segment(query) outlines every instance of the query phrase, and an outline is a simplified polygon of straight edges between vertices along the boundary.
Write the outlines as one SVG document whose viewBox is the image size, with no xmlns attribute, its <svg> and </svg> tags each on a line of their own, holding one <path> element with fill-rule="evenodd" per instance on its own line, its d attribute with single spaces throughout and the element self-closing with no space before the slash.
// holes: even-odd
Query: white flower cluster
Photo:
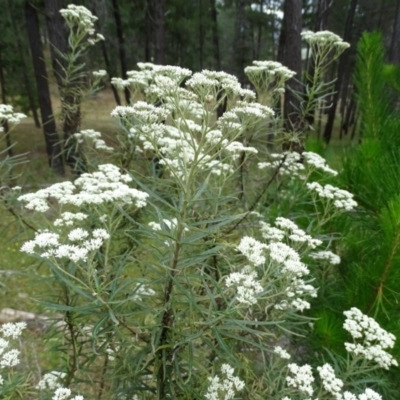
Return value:
<svg viewBox="0 0 400 400">
<path fill-rule="evenodd" d="M 394 347 L 396 337 L 379 326 L 379 324 L 373 319 L 364 314 L 358 309 L 354 307 L 347 311 L 344 312 L 346 319 L 343 326 L 350 334 L 355 342 L 356 343 L 345 343 L 346 350 L 351 353 L 364 356 L 368 360 L 375 361 L 381 368 L 388 369 L 392 366 L 398 366 L 398 363 L 386 350 Z"/>
<path fill-rule="evenodd" d="M 313 152 L 303 152 L 302 155 L 304 158 L 306 164 L 316 169 L 319 169 L 330 174 L 334 176 L 337 176 L 338 172 L 330 168 L 327 164 L 325 159 L 319 155 Z"/>
<path fill-rule="evenodd" d="M 47 231 L 36 233 L 35 238 L 32 240 L 25 242 L 21 248 L 21 251 L 30 254 L 37 254 L 45 258 L 66 258 L 76 262 L 81 260 L 84 261 L 87 259 L 89 253 L 98 250 L 103 244 L 105 240 L 109 239 L 109 234 L 103 229 L 95 229 L 90 237 L 89 232 L 81 228 L 76 228 L 69 232 L 68 237 L 70 244 L 65 244 L 60 241 L 60 236 L 59 234 Z"/>
<path fill-rule="evenodd" d="M 340 393 L 344 384 L 342 380 L 336 378 L 335 372 L 330 364 L 326 363 L 321 367 L 317 367 L 324 389 L 331 394 L 338 400 L 342 399 L 342 395 Z"/>
<path fill-rule="evenodd" d="M 22 333 L 22 330 L 26 328 L 26 322 L 18 322 L 16 323 L 7 323 L 3 324 L 0 328 L 0 332 L 3 336 L 0 340 L 0 371 L 6 367 L 13 367 L 19 364 L 20 361 L 19 358 L 20 351 L 16 349 L 12 349 L 8 350 L 10 345 L 10 341 L 4 338 L 18 339 Z M 4 381 L 3 377 L 0 374 L 0 385 L 2 385 Z"/>
<path fill-rule="evenodd" d="M 0 104 L 0 124 L 1 124 L 6 121 L 11 124 L 16 125 L 20 123 L 22 119 L 27 117 L 25 114 L 21 113 L 14 112 L 12 105 Z"/>
<path fill-rule="evenodd" d="M 321 379 L 322 385 L 325 391 L 329 393 L 332 397 L 328 397 L 337 400 L 382 400 L 382 397 L 372 389 L 366 388 L 364 392 L 358 395 L 356 395 L 348 391 L 342 392 L 344 384 L 342 380 L 336 377 L 335 372 L 331 365 L 326 363 L 321 367 L 317 367 L 318 372 Z M 299 366 L 296 364 L 289 364 L 288 369 L 293 376 L 287 376 L 286 380 L 288 385 L 289 386 L 297 389 L 301 392 L 305 393 L 309 396 L 313 395 L 314 390 L 312 386 L 315 380 L 312 374 L 312 370 L 309 365 Z M 281 400 L 292 400 L 286 396 Z"/>
<path fill-rule="evenodd" d="M 237 248 L 247 259 L 254 267 L 259 267 L 267 263 L 271 266 L 273 263 L 277 270 L 277 276 L 284 282 L 285 288 L 284 292 L 287 299 L 283 300 L 274 306 L 275 308 L 281 310 L 292 308 L 299 311 L 310 308 L 310 303 L 303 299 L 304 296 L 317 297 L 317 291 L 313 286 L 306 283 L 302 277 L 309 275 L 309 270 L 305 264 L 301 261 L 299 253 L 288 245 L 280 241 L 272 241 L 267 244 L 263 243 L 252 237 L 246 236 L 241 239 Z M 228 281 L 232 286 L 235 282 L 238 294 L 237 299 L 246 304 L 254 304 L 256 301 L 256 293 L 262 292 L 262 287 L 260 283 L 255 280 L 256 275 L 248 266 L 242 273 L 231 273 L 228 277 Z M 322 242 L 312 238 L 303 231 L 298 228 L 296 224 L 289 220 L 284 218 L 279 218 L 277 224 L 283 229 L 271 228 L 265 224 L 264 227 L 267 231 L 267 236 L 269 240 L 273 237 L 279 240 L 286 235 L 293 236 L 292 240 L 307 244 L 312 247 L 318 245 Z"/>
<path fill-rule="evenodd" d="M 70 389 L 61 387 L 55 390 L 52 400 L 84 400 L 83 396 L 78 395 L 71 398 L 72 393 Z"/>
<path fill-rule="evenodd" d="M 166 109 L 161 107 L 157 107 L 151 104 L 147 103 L 143 101 L 139 101 L 131 106 L 118 106 L 111 112 L 111 116 L 116 118 L 125 119 L 129 120 L 133 126 L 140 124 L 154 124 L 159 123 L 165 120 L 168 116 L 170 112 Z"/>
<path fill-rule="evenodd" d="M 335 207 L 340 210 L 350 211 L 357 207 L 357 202 L 353 199 L 354 195 L 347 191 L 333 186 L 329 184 L 323 186 L 316 182 L 306 183 L 308 189 L 313 192 L 316 192 L 320 197 L 325 198 L 332 202 Z"/>
<path fill-rule="evenodd" d="M 204 397 L 209 400 L 229 400 L 235 398 L 235 393 L 242 390 L 245 385 L 243 381 L 233 375 L 234 369 L 227 364 L 223 364 L 221 367 L 221 371 L 223 376 L 222 380 L 220 377 L 216 376 L 208 378 L 209 384 L 207 392 Z"/>
<path fill-rule="evenodd" d="M 299 366 L 294 363 L 287 365 L 290 372 L 294 376 L 287 376 L 286 379 L 288 386 L 293 387 L 297 389 L 302 392 L 307 393 L 310 397 L 314 391 L 312 385 L 315 379 L 313 378 L 311 366 L 307 364 L 303 366 Z"/>
<path fill-rule="evenodd" d="M 273 161 L 258 163 L 259 169 L 269 168 L 274 169 L 278 168 L 280 165 L 279 175 L 288 176 L 291 178 L 297 177 L 303 180 L 306 180 L 306 172 L 310 173 L 316 169 L 321 170 L 331 175 L 335 176 L 339 173 L 328 166 L 325 159 L 317 154 L 312 152 L 304 152 L 301 154 L 297 152 L 284 152 L 280 153 L 275 153 L 270 155 Z M 305 160 L 303 164 L 302 158 Z"/>
<path fill-rule="evenodd" d="M 59 380 L 65 378 L 66 374 L 67 373 L 56 371 L 51 371 L 51 372 L 44 374 L 42 379 L 40 380 L 36 386 L 36 389 L 43 390 L 53 390 L 59 388 L 63 387 L 62 386 L 59 382 Z"/>
<path fill-rule="evenodd" d="M 219 71 L 220 72 L 214 71 L 204 70 L 199 73 L 195 73 L 185 84 L 189 88 L 203 100 L 212 100 L 216 101 L 218 93 L 222 91 L 227 95 L 241 96 L 248 99 L 255 99 L 255 93 L 246 89 L 243 89 L 236 77 L 225 72 Z"/>
<path fill-rule="evenodd" d="M 101 133 L 92 129 L 87 129 L 74 134 L 73 136 L 77 141 L 79 144 L 86 142 L 84 141 L 88 141 L 92 142 L 94 147 L 99 150 L 111 151 L 115 150 L 111 147 L 107 146 L 104 140 L 100 139 L 102 137 Z"/>
<path fill-rule="evenodd" d="M 292 71 L 278 62 L 272 61 L 253 61 L 253 65 L 246 67 L 244 70 L 249 79 L 253 84 L 258 92 L 266 92 L 272 95 L 284 93 L 285 89 L 285 82 L 296 74 L 294 71 Z"/>
<path fill-rule="evenodd" d="M 269 162 L 262 162 L 258 163 L 259 169 L 269 168 L 276 169 L 280 166 L 279 174 L 283 176 L 287 176 L 291 178 L 297 177 L 301 179 L 305 179 L 304 173 L 305 167 L 303 163 L 301 163 L 301 155 L 296 152 L 285 152 L 281 153 L 276 153 L 269 155 L 273 160 Z"/>
<path fill-rule="evenodd" d="M 309 254 L 310 257 L 317 260 L 321 260 L 326 261 L 332 265 L 336 265 L 340 264 L 341 260 L 340 256 L 339 256 L 335 254 L 330 251 L 320 251 L 318 252 L 314 252 Z"/>
<path fill-rule="evenodd" d="M 350 47 L 349 43 L 343 41 L 341 37 L 329 31 L 321 31 L 315 32 L 309 31 L 305 31 L 300 34 L 304 40 L 311 45 L 325 46 L 329 48 L 332 47 L 336 48 L 338 50 L 343 51 Z"/>
<path fill-rule="evenodd" d="M 95 35 L 95 31 L 94 24 L 98 18 L 91 13 L 86 7 L 72 4 L 69 4 L 66 9 L 61 9 L 60 13 L 66 21 L 68 26 L 72 31 L 76 27 L 84 32 L 90 36 L 88 40 L 89 44 L 94 44 L 100 40 L 104 40 L 104 36 L 100 34 Z"/>
<path fill-rule="evenodd" d="M 274 353 L 278 355 L 280 358 L 285 359 L 290 359 L 291 357 L 289 353 L 284 349 L 280 346 L 275 346 L 274 349 Z"/>
<path fill-rule="evenodd" d="M 102 70 L 94 71 L 92 72 L 93 76 L 97 78 L 101 78 L 106 76 L 108 71 L 100 69 Z"/>
<path fill-rule="evenodd" d="M 145 285 L 138 285 L 135 290 L 133 295 L 132 298 L 133 301 L 142 301 L 143 299 L 143 297 L 147 297 L 149 296 L 151 297 L 155 295 L 156 293 L 154 290 Z"/>
<path fill-rule="evenodd" d="M 263 289 L 260 283 L 256 280 L 257 274 L 251 267 L 247 266 L 240 272 L 234 272 L 229 275 L 226 279 L 226 287 L 236 287 L 237 290 L 236 299 L 239 303 L 243 304 L 252 305 L 257 303 L 257 299 L 256 297 L 257 293 L 261 293 Z"/>
<path fill-rule="evenodd" d="M 129 204 L 134 204 L 139 208 L 144 207 L 149 194 L 127 186 L 125 182 L 129 182 L 133 179 L 129 175 L 121 173 L 117 166 L 110 164 L 99 165 L 98 171 L 91 173 L 84 173 L 73 183 L 68 181 L 55 184 L 47 188 L 39 190 L 35 193 L 30 193 L 20 196 L 18 200 L 25 203 L 27 209 L 44 212 L 50 208 L 48 202 L 48 198 L 54 198 L 61 204 L 70 204 L 78 207 L 87 204 L 99 205 L 108 202 L 110 202 L 122 205 Z"/>
<path fill-rule="evenodd" d="M 73 226 L 75 221 L 80 221 L 84 220 L 89 216 L 86 214 L 82 213 L 78 212 L 78 213 L 65 212 L 60 215 L 60 218 L 56 219 L 53 224 L 55 225 L 53 226 Z"/>
<path fill-rule="evenodd" d="M 294 222 L 286 218 L 278 217 L 275 221 L 275 225 L 278 227 L 274 227 L 260 220 L 261 231 L 263 238 L 269 241 L 275 241 L 279 242 L 284 240 L 285 237 L 292 242 L 296 243 L 305 244 L 310 248 L 313 249 L 322 244 L 321 240 L 313 238 L 304 231 L 297 226 Z"/>
</svg>

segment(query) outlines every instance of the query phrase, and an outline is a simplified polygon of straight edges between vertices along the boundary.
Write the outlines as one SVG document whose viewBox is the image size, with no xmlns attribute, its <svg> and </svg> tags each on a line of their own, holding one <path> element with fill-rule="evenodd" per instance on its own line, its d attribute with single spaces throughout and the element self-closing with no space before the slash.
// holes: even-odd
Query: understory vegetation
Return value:
<svg viewBox="0 0 400 400">
<path fill-rule="evenodd" d="M 0 328 L 0 397 L 6 399 L 113 399 L 304 400 L 308 399 L 369 400 L 394 399 L 400 388 L 390 371 L 397 373 L 399 350 L 396 340 L 400 327 L 396 317 L 400 236 L 399 149 L 399 120 L 392 97 L 389 74 L 381 74 L 385 68 L 380 35 L 365 35 L 358 48 L 357 93 L 362 118 L 362 144 L 346 153 L 340 172 L 330 167 L 322 156 L 307 149 L 310 115 L 319 116 L 334 83 L 325 81 L 327 68 L 350 46 L 331 31 L 302 33 L 315 65 L 302 91 L 294 94 L 300 104 L 294 115 L 285 116 L 283 101 L 287 82 L 295 73 L 275 61 L 255 61 L 244 70 L 255 91 L 243 87 L 235 76 L 218 71 L 193 72 L 185 68 L 142 63 L 125 78 L 111 79 L 120 96 L 128 89 L 131 102 L 109 111 L 120 128 L 112 141 L 104 139 L 101 132 L 88 128 L 68 133 L 64 151 L 73 175 L 70 180 L 62 180 L 33 192 L 15 185 L 13 171 L 20 158 L 6 157 L 1 164 L 3 206 L 23 230 L 18 251 L 22 260 L 30 260 L 31 281 L 38 284 L 36 303 L 47 314 L 46 327 L 40 331 L 43 353 L 37 367 L 17 350 L 24 344 L 25 322 L 7 323 Z M 92 46 L 103 39 L 94 29 L 95 17 L 83 6 L 71 6 L 61 11 L 69 26 L 70 53 L 63 55 L 66 65 L 61 123 L 79 127 L 83 100 L 97 91 L 106 71 L 87 72 L 83 61 Z M 0 118 L 13 128 L 25 116 L 2 104 Z"/>
</svg>

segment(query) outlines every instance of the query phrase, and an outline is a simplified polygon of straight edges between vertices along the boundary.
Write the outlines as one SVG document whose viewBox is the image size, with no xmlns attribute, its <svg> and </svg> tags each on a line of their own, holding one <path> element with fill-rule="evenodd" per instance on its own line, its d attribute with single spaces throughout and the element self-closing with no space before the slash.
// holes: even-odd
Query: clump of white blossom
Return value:
<svg viewBox="0 0 400 400">
<path fill-rule="evenodd" d="M 323 186 L 317 182 L 306 183 L 307 188 L 313 193 L 315 192 L 322 198 L 327 199 L 329 203 L 339 210 L 351 211 L 359 204 L 353 199 L 354 195 L 347 191 L 333 186 L 329 184 Z"/>
<path fill-rule="evenodd" d="M 111 147 L 106 145 L 105 141 L 100 137 L 102 137 L 101 133 L 92 129 L 88 129 L 86 130 L 82 130 L 79 132 L 72 135 L 76 139 L 77 143 L 82 144 L 86 142 L 89 142 L 93 144 L 94 148 L 98 150 L 112 151 L 115 150 Z"/>
<path fill-rule="evenodd" d="M 23 118 L 27 118 L 26 114 L 15 112 L 12 106 L 4 104 L 0 104 L 0 125 L 4 123 L 4 122 L 8 122 L 9 124 L 16 125 L 20 123 Z"/>
<path fill-rule="evenodd" d="M 314 391 L 313 386 L 312 386 L 315 379 L 312 374 L 312 368 L 307 364 L 299 367 L 296 363 L 292 363 L 288 365 L 288 369 L 291 375 L 286 376 L 286 381 L 289 387 L 297 388 L 300 392 L 305 393 L 309 396 L 313 396 L 312 395 Z"/>
<path fill-rule="evenodd" d="M 21 251 L 30 254 L 36 254 L 44 258 L 53 258 L 57 259 L 66 258 L 75 262 L 87 260 L 88 254 L 101 248 L 105 240 L 108 240 L 110 236 L 105 229 L 95 229 L 91 234 L 87 231 L 81 228 L 76 228 L 68 233 L 67 238 L 61 239 L 60 234 L 48 231 L 40 232 L 36 232 L 35 239 L 25 242 L 21 248 Z"/>
<path fill-rule="evenodd" d="M 55 390 L 54 395 L 52 398 L 52 400 L 84 400 L 83 396 L 79 395 L 72 397 L 71 398 L 72 393 L 70 389 L 69 388 L 65 388 L 61 387 Z"/>
<path fill-rule="evenodd" d="M 313 46 L 323 46 L 329 49 L 334 48 L 338 52 L 342 52 L 351 46 L 349 43 L 343 41 L 341 37 L 329 31 L 320 31 L 316 32 L 310 31 L 305 31 L 301 33 L 302 38 L 309 44 Z"/>
<path fill-rule="evenodd" d="M 396 337 L 379 326 L 379 324 L 373 319 L 364 314 L 358 309 L 354 307 L 347 311 L 344 312 L 346 319 L 343 326 L 345 330 L 349 332 L 355 343 L 345 343 L 346 351 L 355 355 L 361 355 L 366 359 L 376 362 L 381 368 L 387 369 L 391 366 L 398 366 L 398 362 L 386 350 L 394 347 Z"/>
<path fill-rule="evenodd" d="M 218 376 L 210 377 L 208 378 L 209 384 L 207 391 L 204 397 L 209 400 L 229 400 L 235 398 L 235 394 L 243 389 L 245 385 L 244 382 L 234 375 L 234 369 L 227 364 L 222 364 L 221 369 L 222 379 Z"/>
<path fill-rule="evenodd" d="M 0 332 L 3 337 L 0 337 L 0 385 L 4 384 L 4 379 L 1 373 L 4 369 L 16 366 L 20 363 L 19 357 L 20 351 L 16 349 L 10 349 L 11 344 L 9 339 L 17 339 L 21 336 L 22 332 L 26 327 L 26 322 L 22 322 L 10 323 L 12 322 L 3 324 L 0 328 Z"/>
<path fill-rule="evenodd" d="M 319 252 L 314 252 L 309 254 L 310 257 L 317 260 L 327 261 L 329 263 L 333 265 L 339 265 L 341 261 L 340 256 L 337 255 L 330 251 L 317 251 Z"/>
<path fill-rule="evenodd" d="M 46 212 L 50 207 L 48 201 L 51 198 L 55 198 L 61 205 L 71 205 L 79 207 L 85 204 L 94 205 L 98 205 L 109 202 L 120 205 L 133 204 L 139 208 L 145 207 L 148 194 L 134 188 L 130 188 L 126 183 L 131 182 L 132 178 L 127 174 L 122 174 L 117 166 L 110 164 L 98 165 L 98 171 L 91 173 L 84 173 L 77 179 L 73 183 L 68 181 L 57 183 L 39 191 L 22 195 L 17 199 L 24 203 L 27 209 L 42 212 Z"/>
<path fill-rule="evenodd" d="M 58 381 L 64 379 L 66 375 L 66 373 L 57 371 L 51 371 L 51 372 L 44 374 L 42 378 L 38 383 L 36 386 L 36 389 L 43 390 L 54 390 L 62 387 L 61 383 Z"/>
<path fill-rule="evenodd" d="M 84 35 L 89 35 L 88 42 L 90 44 L 94 44 L 100 40 L 104 40 L 104 36 L 98 33 L 96 35 L 94 24 L 98 18 L 91 13 L 86 7 L 78 5 L 71 4 L 65 9 L 61 9 L 60 14 L 62 15 L 71 31 L 76 30 L 75 35 L 81 40 L 79 36 Z"/>
</svg>

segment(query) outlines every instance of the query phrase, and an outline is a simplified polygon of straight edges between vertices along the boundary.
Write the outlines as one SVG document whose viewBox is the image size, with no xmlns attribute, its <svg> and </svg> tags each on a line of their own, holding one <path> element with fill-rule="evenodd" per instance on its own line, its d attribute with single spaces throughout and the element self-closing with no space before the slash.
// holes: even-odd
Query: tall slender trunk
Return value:
<svg viewBox="0 0 400 400">
<path fill-rule="evenodd" d="M 89 6 L 91 11 L 93 15 L 97 15 L 98 19 L 95 24 L 97 31 L 101 31 L 101 26 L 104 26 L 107 13 L 106 4 L 104 1 L 100 2 L 97 0 L 89 0 Z M 107 40 L 105 41 L 100 41 L 101 50 L 104 61 L 105 66 L 110 82 L 112 77 L 116 75 L 115 69 L 111 63 L 109 57 L 106 44 Z M 112 85 L 110 85 L 113 93 L 114 98 L 117 104 L 117 105 L 121 105 L 121 101 L 117 89 Z"/>
<path fill-rule="evenodd" d="M 213 45 L 214 61 L 215 67 L 219 72 L 221 69 L 220 47 L 219 43 L 218 20 L 216 4 L 216 0 L 210 0 L 210 8 L 212 24 L 212 39 Z"/>
<path fill-rule="evenodd" d="M 154 8 L 155 33 L 155 63 L 161 65 L 165 64 L 165 31 L 165 0 L 156 0 Z"/>
<path fill-rule="evenodd" d="M 68 54 L 69 50 L 68 37 L 68 31 L 64 20 L 59 11 L 61 8 L 65 8 L 66 4 L 65 0 L 43 0 L 45 6 L 46 22 L 49 36 L 53 68 L 62 99 L 61 104 L 61 122 L 63 135 L 65 158 L 66 162 L 76 174 L 80 174 L 86 171 L 86 167 L 80 154 L 76 150 L 75 144 L 73 138 L 73 134 L 77 133 L 80 129 L 81 121 L 81 108 L 80 99 L 73 93 L 79 83 L 69 82 L 65 73 L 67 62 L 60 54 Z"/>
<path fill-rule="evenodd" d="M 150 62 L 151 60 L 151 30 L 152 32 L 151 25 L 151 7 L 150 0 L 145 0 L 145 57 L 144 57 L 146 62 Z"/>
<path fill-rule="evenodd" d="M 236 0 L 236 16 L 234 34 L 234 39 L 232 53 L 233 56 L 231 72 L 233 72 L 238 78 L 240 82 L 243 82 L 245 76 L 244 74 L 246 46 L 246 19 L 245 12 L 246 0 Z"/>
<path fill-rule="evenodd" d="M 203 2 L 202 0 L 198 0 L 198 11 L 199 17 L 198 15 L 199 21 L 199 62 L 200 70 L 204 69 L 203 68 L 203 59 L 204 53 L 203 55 L 204 47 L 204 34 L 203 15 L 202 16 L 203 8 Z"/>
<path fill-rule="evenodd" d="M 123 79 L 127 79 L 127 66 L 126 59 L 125 42 L 123 33 L 122 24 L 118 0 L 112 0 L 113 13 L 115 22 L 118 42 L 121 72 Z M 124 92 L 125 96 L 125 99 L 128 105 L 130 102 L 130 94 L 128 88 L 125 88 Z"/>
<path fill-rule="evenodd" d="M 3 104 L 7 104 L 6 95 L 5 79 L 4 78 L 3 66 L 2 49 L 0 45 L 0 86 L 2 102 Z M 13 153 L 11 139 L 9 133 L 9 126 L 7 121 L 5 121 L 2 126 L 4 130 L 4 134 L 6 139 L 7 153 L 9 157 L 13 157 Z"/>
<path fill-rule="evenodd" d="M 41 39 L 38 16 L 35 7 L 31 4 L 30 0 L 25 0 L 24 7 L 26 26 L 29 42 L 37 90 L 38 99 L 42 122 L 42 126 L 46 147 L 49 165 L 54 171 L 60 175 L 65 175 L 64 166 L 61 151 L 60 141 L 56 131 L 56 126 L 53 114 L 46 67 L 44 59 L 43 49 Z"/>
<path fill-rule="evenodd" d="M 334 122 L 336 114 L 337 105 L 344 75 L 347 65 L 350 52 L 346 51 L 340 56 L 339 63 L 337 79 L 335 83 L 333 99 L 332 104 L 329 110 L 328 117 L 323 136 L 325 143 L 329 143 L 331 139 Z M 346 20 L 345 29 L 343 37 L 344 41 L 349 42 L 352 36 L 352 30 L 355 13 L 357 4 L 357 0 L 351 0 Z"/>
<path fill-rule="evenodd" d="M 25 56 L 24 51 L 24 45 L 21 39 L 18 28 L 16 24 L 16 18 L 13 17 L 12 13 L 13 5 L 11 1 L 12 0 L 8 0 L 8 6 L 9 18 L 11 22 L 15 39 L 17 44 L 20 62 L 22 67 L 22 77 L 28 99 L 29 105 L 31 110 L 35 125 L 39 129 L 41 126 L 37 111 L 37 105 L 35 100 L 34 91 L 30 82 L 28 74 L 28 68 L 26 64 Z"/>
<path fill-rule="evenodd" d="M 391 43 L 391 47 L 390 52 L 389 61 L 394 64 L 400 64 L 400 0 L 398 0 L 396 5 L 396 9 L 395 18 L 393 26 L 393 31 Z"/>
<path fill-rule="evenodd" d="M 316 12 L 316 17 L 314 29 L 316 31 L 322 31 L 326 29 L 328 20 L 329 12 L 330 7 L 332 3 L 330 0 L 318 0 Z M 315 64 L 313 59 L 310 60 L 307 70 L 307 75 L 312 83 L 314 78 L 315 72 Z M 315 111 L 313 110 L 310 114 L 306 116 L 306 120 L 309 125 L 313 125 L 315 117 Z"/>
<path fill-rule="evenodd" d="M 287 83 L 287 89 L 285 96 L 284 113 L 285 125 L 286 131 L 295 131 L 303 129 L 299 125 L 300 99 L 298 95 L 302 90 L 302 86 L 300 82 L 301 76 L 301 41 L 302 19 L 302 2 L 297 0 L 285 0 L 284 7 L 284 23 L 283 32 L 284 36 L 281 43 L 283 47 L 283 64 L 291 70 L 296 72 L 296 77 L 291 79 Z"/>
</svg>

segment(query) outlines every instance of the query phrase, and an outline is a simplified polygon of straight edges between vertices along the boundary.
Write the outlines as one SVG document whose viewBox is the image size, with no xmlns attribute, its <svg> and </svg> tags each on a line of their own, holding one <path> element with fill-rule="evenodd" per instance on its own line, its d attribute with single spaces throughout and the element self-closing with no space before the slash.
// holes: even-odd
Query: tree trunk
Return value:
<svg viewBox="0 0 400 400">
<path fill-rule="evenodd" d="M 117 35 L 119 51 L 120 60 L 121 72 L 123 79 L 127 79 L 127 66 L 126 59 L 125 44 L 122 26 L 122 24 L 118 0 L 112 0 L 113 13 L 116 26 Z M 124 92 L 125 96 L 126 103 L 129 104 L 130 102 L 130 94 L 128 88 L 125 88 Z"/>
<path fill-rule="evenodd" d="M 155 64 L 165 65 L 165 5 L 165 0 L 156 0 L 154 10 L 155 32 Z"/>
<path fill-rule="evenodd" d="M 221 70 L 221 66 L 220 51 L 219 42 L 218 21 L 216 5 L 216 0 L 210 0 L 210 6 L 212 25 L 212 36 L 213 48 L 214 58 L 215 68 L 219 71 Z"/>
<path fill-rule="evenodd" d="M 79 131 L 81 122 L 81 106 L 79 100 L 73 93 L 76 83 L 67 81 L 65 74 L 65 69 L 68 62 L 58 53 L 69 54 L 68 35 L 67 28 L 64 19 L 58 11 L 66 5 L 64 0 L 43 0 L 45 6 L 46 22 L 49 36 L 53 68 L 61 96 L 61 113 L 65 158 L 66 162 L 76 174 L 80 174 L 86 171 L 86 167 L 79 152 L 76 151 L 73 135 Z"/>
<path fill-rule="evenodd" d="M 3 104 L 7 104 L 5 82 L 3 69 L 2 50 L 0 45 L 0 86 L 2 101 Z M 4 130 L 4 134 L 6 139 L 7 153 L 9 157 L 13 157 L 13 153 L 11 139 L 9 133 L 9 126 L 7 120 L 3 122 L 2 126 Z"/>
<path fill-rule="evenodd" d="M 240 82 L 243 82 L 245 77 L 244 70 L 245 65 L 246 39 L 246 21 L 245 12 L 246 0 L 236 0 L 236 16 L 234 36 L 233 46 L 232 53 L 233 54 L 232 71 L 238 78 Z"/>
<path fill-rule="evenodd" d="M 297 131 L 303 129 L 299 125 L 300 98 L 294 93 L 301 93 L 302 87 L 300 82 L 301 76 L 301 51 L 302 45 L 301 41 L 302 19 L 302 2 L 298 0 L 285 0 L 284 7 L 284 25 L 282 33 L 284 35 L 281 42 L 282 50 L 281 56 L 283 56 L 283 64 L 291 70 L 296 72 L 296 76 L 287 82 L 287 90 L 285 94 L 284 114 L 285 122 L 285 127 L 287 131 Z"/>
<path fill-rule="evenodd" d="M 257 42 L 256 49 L 255 60 L 259 60 L 260 56 L 261 47 L 262 39 L 262 29 L 263 25 L 260 21 L 258 25 L 257 36 Z M 260 0 L 259 5 L 260 9 L 260 13 L 262 16 L 263 12 L 264 4 L 264 0 Z"/>
<path fill-rule="evenodd" d="M 345 71 L 347 67 L 349 51 L 345 51 L 341 56 L 339 60 L 339 63 L 337 79 L 335 83 L 333 99 L 332 104 L 329 110 L 327 123 L 325 127 L 324 134 L 324 139 L 325 143 L 329 143 L 331 139 L 334 122 L 336 114 L 337 105 L 340 91 Z M 346 20 L 345 29 L 343 37 L 344 41 L 350 42 L 352 34 L 352 30 L 355 13 L 357 4 L 357 0 L 351 0 Z"/>
<path fill-rule="evenodd" d="M 36 10 L 31 4 L 29 0 L 25 0 L 24 8 L 26 25 L 35 77 L 38 95 L 38 99 L 42 121 L 42 125 L 46 146 L 46 150 L 50 167 L 57 173 L 61 175 L 65 174 L 63 160 L 61 154 L 61 148 L 58 136 L 56 132 L 56 126 L 53 114 L 47 74 L 42 45 L 38 18 Z"/>
<path fill-rule="evenodd" d="M 198 4 L 199 8 L 198 10 L 199 26 L 199 65 L 201 71 L 203 68 L 203 61 L 204 41 L 204 31 L 202 9 L 203 9 L 202 0 L 198 0 Z"/>
<path fill-rule="evenodd" d="M 11 0 L 8 0 L 8 6 L 9 18 L 11 22 L 18 49 L 19 56 L 22 68 L 22 77 L 24 84 L 30 107 L 35 124 L 36 128 L 40 128 L 41 126 L 37 111 L 37 107 L 35 99 L 34 92 L 28 74 L 28 68 L 25 61 L 24 50 L 24 46 L 19 33 L 19 30 L 16 24 L 16 20 L 13 16 L 11 12 L 13 7 Z"/>
<path fill-rule="evenodd" d="M 330 0 L 318 0 L 316 12 L 316 19 L 314 29 L 316 31 L 322 31 L 326 29 L 328 20 L 329 13 L 329 9 L 332 3 Z M 314 59 L 311 59 L 311 63 L 310 61 L 307 74 L 312 83 L 314 76 L 315 72 L 315 68 Z M 314 125 L 315 113 L 313 109 L 312 113 L 306 116 L 306 120 L 309 125 Z"/>
<path fill-rule="evenodd" d="M 97 15 L 98 19 L 95 23 L 97 31 L 101 31 L 100 27 L 105 26 L 107 14 L 106 4 L 104 1 L 100 2 L 97 0 L 89 0 L 89 6 L 91 11 L 93 15 Z M 110 61 L 106 45 L 107 41 L 100 41 L 101 50 L 103 57 L 105 66 L 110 82 L 112 77 L 116 76 L 116 72 L 113 66 Z M 117 90 L 114 86 L 110 84 L 113 94 L 115 100 L 117 105 L 121 105 L 120 97 Z"/>
<path fill-rule="evenodd" d="M 151 7 L 150 0 L 145 0 L 145 58 L 145 62 L 150 62 L 151 60 L 151 30 L 152 32 L 151 25 Z"/>
<path fill-rule="evenodd" d="M 391 43 L 391 47 L 390 52 L 389 61 L 394 64 L 400 64 L 400 0 L 398 0 L 396 6 L 396 11 L 394 23 L 393 27 L 393 31 Z"/>
</svg>

